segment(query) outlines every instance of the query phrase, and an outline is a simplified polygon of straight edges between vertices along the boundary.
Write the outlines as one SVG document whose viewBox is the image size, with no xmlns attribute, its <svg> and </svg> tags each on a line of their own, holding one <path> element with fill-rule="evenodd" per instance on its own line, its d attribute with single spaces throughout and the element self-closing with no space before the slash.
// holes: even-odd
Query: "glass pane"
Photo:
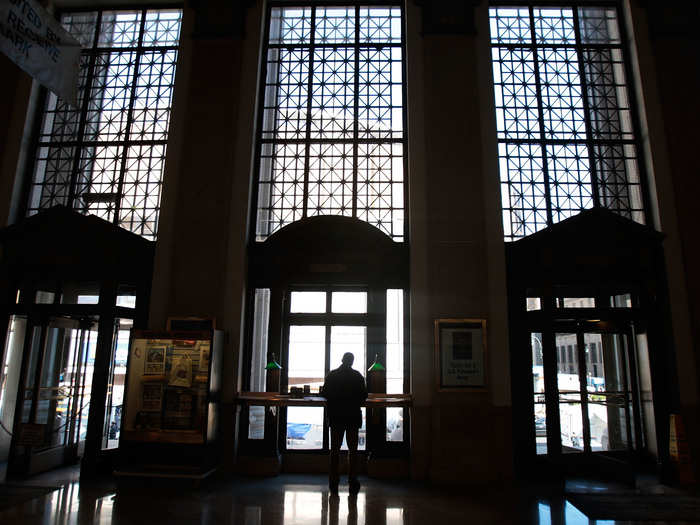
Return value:
<svg viewBox="0 0 700 525">
<path fill-rule="evenodd" d="M 367 367 L 366 362 L 366 327 L 362 326 L 331 326 L 330 370 L 340 367 L 343 354 L 350 351 L 354 356 L 353 368 L 365 376 Z"/>
<path fill-rule="evenodd" d="M 578 355 L 577 338 L 575 333 L 556 333 L 555 338 L 557 361 L 557 379 L 559 395 L 560 429 L 562 448 L 562 452 L 566 453 L 583 451 L 583 431 L 580 384 L 578 372 Z"/>
<path fill-rule="evenodd" d="M 311 392 L 317 393 L 325 378 L 325 336 L 326 330 L 324 326 L 290 326 L 288 374 L 288 387 L 297 386 L 302 387 L 306 384 L 310 384 Z"/>
<path fill-rule="evenodd" d="M 332 292 L 332 313 L 367 313 L 367 292 Z"/>
<path fill-rule="evenodd" d="M 136 304 L 136 295 L 118 295 L 116 298 L 116 306 L 120 307 L 129 308 L 135 308 Z"/>
<path fill-rule="evenodd" d="M 562 308 L 595 308 L 595 299 L 591 297 L 565 297 L 563 298 L 557 298 L 557 307 Z"/>
<path fill-rule="evenodd" d="M 569 393 L 567 394 L 560 394 L 559 404 L 560 418 L 560 427 L 562 447 L 562 453 L 568 453 L 583 451 L 583 427 L 581 407 L 580 401 L 581 397 L 579 393 Z"/>
<path fill-rule="evenodd" d="M 362 425 L 358 431 L 358 450 L 366 450 L 366 408 L 362 406 L 361 410 L 362 418 Z M 344 435 L 343 440 L 341 444 L 340 450 L 348 450 L 347 441 L 346 435 Z M 329 444 L 331 439 L 330 428 L 327 429 Z"/>
<path fill-rule="evenodd" d="M 91 391 L 97 343 L 97 330 L 90 330 L 76 331 L 76 337 L 81 337 L 80 341 L 81 347 L 82 377 L 80 377 L 80 392 L 74 415 L 76 419 L 76 428 L 77 436 L 76 441 L 84 441 L 87 433 L 88 416 L 91 397 Z"/>
<path fill-rule="evenodd" d="M 541 299 L 538 297 L 528 297 L 526 300 L 526 311 L 532 311 L 541 310 Z"/>
<path fill-rule="evenodd" d="M 13 316 L 10 318 L 5 351 L 5 360 L 0 371 L 0 424 L 8 430 L 0 429 L 0 449 L 9 450 L 11 436 L 7 433 L 12 431 L 18 390 L 22 351 L 25 337 L 27 321 L 23 318 Z M 6 459 L 2 455 L 0 461 Z"/>
<path fill-rule="evenodd" d="M 47 291 L 37 291 L 35 297 L 35 304 L 54 304 L 55 294 L 56 293 Z"/>
<path fill-rule="evenodd" d="M 390 407 L 386 409 L 386 441 L 391 442 L 400 442 L 404 441 L 404 409 L 400 407 Z"/>
<path fill-rule="evenodd" d="M 591 434 L 591 450 L 624 450 L 628 448 L 632 424 L 628 405 L 631 397 L 627 384 L 625 347 L 627 343 L 625 336 L 620 334 L 587 334 L 583 335 L 586 345 L 586 359 L 588 387 L 588 415 Z"/>
<path fill-rule="evenodd" d="M 326 292 L 292 292 L 291 296 L 290 313 L 326 313 Z"/>
<path fill-rule="evenodd" d="M 532 357 L 532 374 L 534 398 L 534 413 L 536 444 L 536 450 L 537 454 L 547 454 L 547 436 L 546 415 L 545 392 L 542 337 L 542 333 L 531 333 L 530 337 Z"/>
<path fill-rule="evenodd" d="M 252 352 L 249 390 L 255 392 L 261 392 L 266 390 L 266 376 L 265 367 L 267 363 L 267 355 L 269 328 L 270 294 L 270 289 L 255 289 L 253 324 Z"/>
<path fill-rule="evenodd" d="M 24 399 L 23 404 L 21 420 L 23 422 L 34 422 L 29 420 L 30 412 L 32 405 L 33 388 L 34 384 L 37 364 L 41 350 L 41 328 L 35 325 L 30 336 L 32 338 L 29 362 L 27 370 L 26 382 L 23 399 Z"/>
<path fill-rule="evenodd" d="M 72 421 L 71 411 L 74 393 L 73 361 L 77 353 L 77 345 L 73 336 L 75 330 L 65 326 L 65 320 L 56 320 L 49 325 L 41 374 L 41 378 L 37 408 L 36 423 L 45 425 L 45 437 L 44 446 L 49 447 L 62 445 L 66 443 L 68 427 Z"/>
<path fill-rule="evenodd" d="M 611 297 L 610 306 L 618 308 L 632 308 L 633 304 L 632 303 L 632 298 L 631 294 L 627 293 L 626 294 L 616 295 Z"/>
<path fill-rule="evenodd" d="M 321 449 L 323 445 L 323 431 L 324 411 L 324 407 L 287 407 L 287 418 L 286 441 L 287 449 Z"/>
<path fill-rule="evenodd" d="M 109 449 L 118 447 L 120 434 L 125 382 L 126 367 L 128 355 L 130 332 L 134 322 L 129 319 L 115 319 L 115 334 L 112 349 L 112 356 L 110 368 L 105 410 L 105 417 L 103 433 L 103 448 Z"/>
<path fill-rule="evenodd" d="M 399 289 L 392 289 L 387 290 L 386 323 L 386 389 L 387 393 L 404 393 L 404 322 L 403 305 L 404 297 L 403 290 Z M 387 426 L 388 424 L 388 412 L 387 414 Z"/>
<path fill-rule="evenodd" d="M 265 407 L 261 406 L 249 406 L 248 424 L 248 439 L 264 439 L 265 433 Z"/>
</svg>

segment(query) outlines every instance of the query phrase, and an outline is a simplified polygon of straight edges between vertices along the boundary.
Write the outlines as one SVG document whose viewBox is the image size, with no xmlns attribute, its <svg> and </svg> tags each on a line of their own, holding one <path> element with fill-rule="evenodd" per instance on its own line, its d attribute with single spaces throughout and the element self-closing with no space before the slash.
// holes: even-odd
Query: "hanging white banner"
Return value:
<svg viewBox="0 0 700 525">
<path fill-rule="evenodd" d="M 76 106 L 77 102 L 79 64 L 81 44 L 67 32 L 56 19 L 34 0 L 0 0 L 0 49 L 14 62 L 38 81 L 66 101 Z"/>
</svg>

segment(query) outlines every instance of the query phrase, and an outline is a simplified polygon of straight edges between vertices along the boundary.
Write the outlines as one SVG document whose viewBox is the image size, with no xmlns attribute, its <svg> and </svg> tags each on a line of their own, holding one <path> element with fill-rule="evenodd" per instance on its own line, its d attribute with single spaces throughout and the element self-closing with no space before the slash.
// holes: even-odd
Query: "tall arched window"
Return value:
<svg viewBox="0 0 700 525">
<path fill-rule="evenodd" d="M 82 45 L 77 106 L 73 106 L 50 92 L 42 91 L 41 111 L 25 204 L 27 216 L 59 204 L 83 213 L 95 215 L 151 240 L 157 237 L 162 179 L 168 140 L 171 107 L 178 53 L 182 13 L 181 9 L 126 9 L 65 12 L 60 18 L 63 25 Z"/>
<path fill-rule="evenodd" d="M 300 219 L 320 215 L 338 215 L 357 218 L 372 224 L 398 242 L 405 240 L 404 154 L 406 145 L 404 99 L 403 29 L 401 7 L 388 2 L 385 6 L 351 5 L 284 7 L 285 3 L 271 3 L 264 46 L 264 61 L 258 129 L 255 240 L 262 241 L 281 228 Z"/>
<path fill-rule="evenodd" d="M 648 208 L 643 163 L 639 161 L 640 146 L 633 90 L 628 89 L 629 67 L 626 58 L 625 40 L 618 8 L 611 6 L 529 6 L 513 7 L 509 5 L 490 9 L 491 39 L 500 166 L 504 233 L 507 241 L 524 237 L 589 208 L 605 208 L 645 225 Z"/>
<path fill-rule="evenodd" d="M 265 390 L 264 364 L 275 354 L 281 365 L 281 389 L 285 392 L 299 385 L 317 393 L 329 370 L 338 366 L 338 355 L 350 350 L 355 356 L 356 368 L 364 373 L 375 358 L 386 367 L 386 391 L 401 394 L 409 389 L 405 314 L 407 310 L 408 264 L 405 228 L 405 111 L 403 9 L 399 2 L 328 5 L 316 2 L 288 7 L 288 2 L 269 2 L 264 40 L 256 157 L 255 212 L 248 255 L 248 329 L 243 390 Z M 269 440 L 284 451 L 328 450 L 328 430 L 322 407 L 291 407 L 280 411 L 280 429 L 277 435 L 264 425 L 270 421 L 262 406 L 250 406 L 241 428 L 242 450 L 256 450 Z M 382 412 L 383 427 L 374 438 L 364 424 L 359 436 L 373 446 L 403 450 L 410 441 L 404 430 L 404 409 L 394 407 Z"/>
</svg>

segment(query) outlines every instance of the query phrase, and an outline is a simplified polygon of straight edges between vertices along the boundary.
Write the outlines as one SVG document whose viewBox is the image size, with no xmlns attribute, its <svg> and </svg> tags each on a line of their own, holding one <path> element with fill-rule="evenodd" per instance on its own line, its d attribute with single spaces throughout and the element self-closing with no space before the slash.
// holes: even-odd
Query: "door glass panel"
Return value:
<svg viewBox="0 0 700 525">
<path fill-rule="evenodd" d="M 310 385 L 311 392 L 318 393 L 325 378 L 325 335 L 326 331 L 324 326 L 290 326 L 289 345 L 288 380 L 289 387 L 296 386 L 302 387 L 306 384 Z"/>
<path fill-rule="evenodd" d="M 291 294 L 290 313 L 326 313 L 326 292 L 292 292 Z"/>
<path fill-rule="evenodd" d="M 362 418 L 362 422 L 361 426 L 358 430 L 358 450 L 366 450 L 366 408 L 362 406 L 361 410 Z M 347 441 L 347 437 L 345 433 L 341 445 L 340 450 L 348 450 Z M 331 441 L 330 427 L 328 427 L 327 432 L 329 445 Z M 400 431 L 402 435 L 402 428 Z M 388 411 L 393 409 L 387 409 Z M 397 438 L 396 441 L 400 441 Z"/>
<path fill-rule="evenodd" d="M 130 319 L 117 318 L 115 322 L 115 332 L 113 337 L 112 352 L 107 390 L 102 449 L 118 448 L 120 432 L 124 393 L 126 369 L 130 332 L 134 322 Z"/>
<path fill-rule="evenodd" d="M 362 326 L 331 326 L 331 335 L 330 368 L 332 370 L 340 366 L 342 361 L 342 357 L 346 352 L 350 352 L 355 356 L 353 368 L 360 372 L 366 378 L 366 327 Z M 365 409 L 362 407 L 362 426 L 359 431 L 358 440 L 358 450 L 365 450 L 366 423 L 365 420 L 366 416 Z M 340 450 L 347 450 L 347 444 L 345 436 Z"/>
<path fill-rule="evenodd" d="M 536 444 L 536 454 L 547 454 L 547 432 L 545 391 L 543 350 L 541 333 L 531 333 L 530 337 L 532 356 L 532 375 L 534 399 L 534 413 Z"/>
<path fill-rule="evenodd" d="M 287 411 L 286 446 L 288 450 L 309 449 L 321 449 L 323 446 L 323 431 L 324 411 L 324 407 L 299 407 L 289 406 Z"/>
<path fill-rule="evenodd" d="M 83 400 L 81 394 L 83 389 L 85 362 L 82 358 L 85 337 L 81 338 L 81 330 L 76 328 L 76 322 L 64 319 L 53 319 L 47 328 L 46 345 L 42 366 L 35 423 L 45 425 L 45 438 L 44 447 L 53 447 L 66 445 L 75 442 L 75 432 L 81 417 L 80 411 Z M 85 419 L 88 410 L 85 406 Z"/>
<path fill-rule="evenodd" d="M 563 453 L 579 452 L 583 450 L 583 428 L 580 385 L 578 371 L 578 349 L 576 333 L 556 333 L 555 338 L 555 343 L 557 359 L 557 382 L 559 393 L 560 434 Z"/>
<path fill-rule="evenodd" d="M 402 289 L 387 289 L 386 294 L 386 390 L 388 394 L 399 394 L 404 393 L 404 333 L 403 312 L 404 294 Z M 386 442 L 404 442 L 404 409 L 399 407 L 386 408 Z"/>
<path fill-rule="evenodd" d="M 351 352 L 354 356 L 353 368 L 360 372 L 364 376 L 366 376 L 366 364 L 365 360 L 366 348 L 366 327 L 362 326 L 331 326 L 331 335 L 330 368 L 332 370 L 340 366 L 342 361 L 342 356 L 347 352 Z"/>
<path fill-rule="evenodd" d="M 9 449 L 10 433 L 12 431 L 22 358 L 22 351 L 27 324 L 27 320 L 13 315 L 10 319 L 5 352 L 5 360 L 0 375 L 0 422 L 6 430 L 0 428 L 0 454 L 0 461 L 6 461 L 5 451 Z"/>
<path fill-rule="evenodd" d="M 77 399 L 75 412 L 76 424 L 76 442 L 81 442 L 85 440 L 87 433 L 88 416 L 91 397 L 91 392 L 98 334 L 96 330 L 91 329 L 87 330 L 76 330 L 76 337 L 79 337 L 81 351 L 82 373 L 79 384 L 80 395 Z"/>
<path fill-rule="evenodd" d="M 29 360 L 26 379 L 26 388 L 24 391 L 21 421 L 25 423 L 29 422 L 33 395 L 33 390 L 37 365 L 41 351 L 41 326 L 34 326 L 31 331 L 30 335 L 31 339 Z"/>
<path fill-rule="evenodd" d="M 628 389 L 626 358 L 627 336 L 620 334 L 597 334 L 585 333 L 584 338 L 586 346 L 586 360 L 588 399 L 588 414 L 591 436 L 591 447 L 592 451 L 623 450 L 628 449 L 631 426 L 629 404 L 632 398 Z"/>
</svg>

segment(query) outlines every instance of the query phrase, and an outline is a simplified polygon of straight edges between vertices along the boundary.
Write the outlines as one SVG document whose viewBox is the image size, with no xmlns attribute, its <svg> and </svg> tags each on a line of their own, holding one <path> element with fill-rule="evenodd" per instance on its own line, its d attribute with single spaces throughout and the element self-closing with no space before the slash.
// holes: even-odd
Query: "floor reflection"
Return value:
<svg viewBox="0 0 700 525">
<path fill-rule="evenodd" d="M 232 524 L 251 525 L 429 525 L 458 524 L 591 525 L 620 525 L 624 523 L 607 520 L 591 520 L 562 496 L 541 492 L 531 499 L 514 489 L 451 487 L 432 487 L 417 483 L 367 480 L 358 495 L 352 495 L 341 488 L 339 495 L 329 495 L 324 476 L 283 475 L 276 478 L 228 480 L 208 483 L 200 488 L 131 482 L 118 486 L 113 483 L 81 483 L 67 480 L 61 489 L 0 512 L 0 524 L 52 525 L 95 524 L 109 525 L 136 524 L 154 525 L 187 523 L 206 525 Z"/>
<path fill-rule="evenodd" d="M 563 500 L 563 504 L 552 504 L 548 502 L 537 502 L 537 508 L 536 525 L 615 525 L 617 522 L 613 520 L 591 520 L 568 501 Z"/>
</svg>

